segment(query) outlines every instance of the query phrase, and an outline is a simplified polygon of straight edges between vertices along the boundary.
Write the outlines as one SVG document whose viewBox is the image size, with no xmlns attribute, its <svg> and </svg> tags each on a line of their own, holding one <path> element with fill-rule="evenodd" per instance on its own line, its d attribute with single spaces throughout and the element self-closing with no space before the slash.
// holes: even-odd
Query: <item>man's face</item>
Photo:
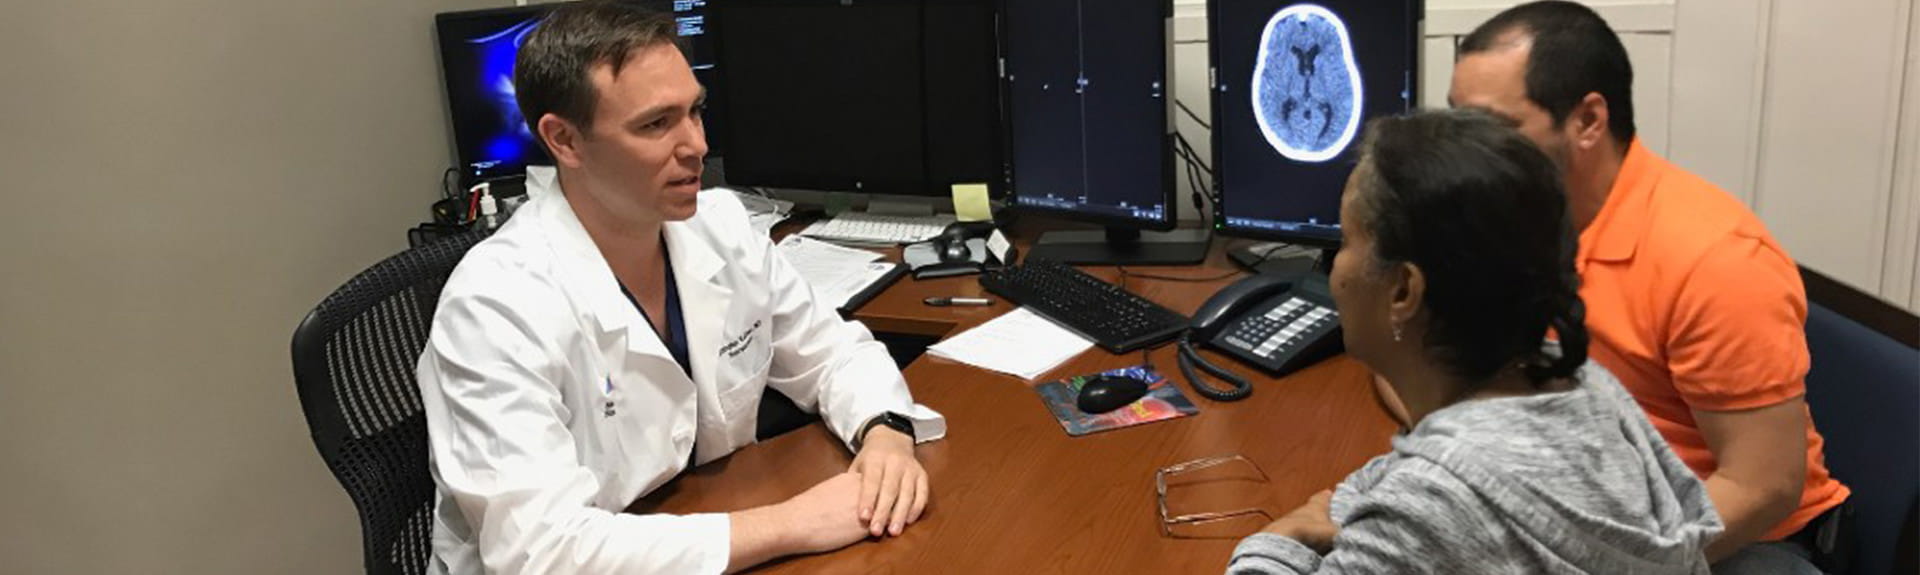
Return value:
<svg viewBox="0 0 1920 575">
<path fill-rule="evenodd" d="M 1456 60 L 1448 99 L 1450 106 L 1456 108 L 1478 108 L 1515 123 L 1518 130 L 1543 150 L 1565 171 L 1571 154 L 1568 137 L 1555 124 L 1549 112 L 1528 98 L 1525 83 L 1526 68 L 1530 51 L 1530 42 L 1525 39 L 1515 39 L 1487 51 L 1471 54 Z"/>
<path fill-rule="evenodd" d="M 593 124 L 584 128 L 577 144 L 579 167 L 591 182 L 587 188 L 597 203 L 619 220 L 659 222 L 684 220 L 695 215 L 704 155 L 708 152 L 700 110 L 704 105 L 704 93 L 680 51 L 672 45 L 658 44 L 633 51 L 617 76 L 608 63 L 590 68 L 589 79 L 597 94 Z"/>
</svg>

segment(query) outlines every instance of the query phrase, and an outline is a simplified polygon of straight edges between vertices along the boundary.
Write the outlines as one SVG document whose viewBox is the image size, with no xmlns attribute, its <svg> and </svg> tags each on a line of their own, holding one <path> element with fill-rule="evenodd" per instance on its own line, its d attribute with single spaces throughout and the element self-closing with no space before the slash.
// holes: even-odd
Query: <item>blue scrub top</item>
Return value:
<svg viewBox="0 0 1920 575">
<path fill-rule="evenodd" d="M 672 265 L 663 237 L 662 246 L 662 256 L 664 261 L 666 298 L 665 303 L 666 322 L 668 331 L 665 343 L 672 357 L 691 381 L 692 377 L 691 367 L 680 299 Z M 626 286 L 617 280 L 622 293 L 640 312 L 651 331 L 652 323 L 645 310 Z M 688 463 L 681 473 L 685 473 L 693 468 L 697 452 L 697 448 L 690 450 Z"/>
<path fill-rule="evenodd" d="M 667 252 L 663 241 L 662 256 L 664 260 L 666 297 L 665 304 L 666 322 L 668 331 L 665 343 L 672 357 L 691 380 L 692 376 L 680 298 L 670 257 Z M 624 283 L 620 283 L 620 289 L 646 320 L 650 329 L 652 325 L 651 319 Z"/>
</svg>

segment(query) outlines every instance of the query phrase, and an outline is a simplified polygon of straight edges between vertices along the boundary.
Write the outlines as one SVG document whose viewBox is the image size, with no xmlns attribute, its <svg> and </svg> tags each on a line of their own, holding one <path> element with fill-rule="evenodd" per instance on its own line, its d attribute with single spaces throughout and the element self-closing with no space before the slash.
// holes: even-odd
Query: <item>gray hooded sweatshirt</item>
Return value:
<svg viewBox="0 0 1920 575">
<path fill-rule="evenodd" d="M 1330 504 L 1331 520 L 1341 528 L 1326 557 L 1292 539 L 1262 532 L 1246 538 L 1237 547 L 1228 569 L 1231 574 L 1302 573 L 1603 573 L 1607 574 L 1710 573 L 1703 548 L 1724 529 L 1701 481 L 1679 460 L 1617 380 L 1606 370 L 1589 361 L 1572 390 L 1526 396 L 1472 400 L 1451 405 L 1427 416 L 1410 433 L 1394 438 L 1393 451 L 1371 461 L 1339 484 Z"/>
</svg>

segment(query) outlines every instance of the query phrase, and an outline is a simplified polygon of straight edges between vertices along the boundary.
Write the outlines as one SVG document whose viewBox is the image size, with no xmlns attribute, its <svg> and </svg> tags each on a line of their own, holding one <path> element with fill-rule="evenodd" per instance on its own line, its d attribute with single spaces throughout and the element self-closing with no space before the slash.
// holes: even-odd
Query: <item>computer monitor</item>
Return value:
<svg viewBox="0 0 1920 575">
<path fill-rule="evenodd" d="M 1211 63 L 1215 229 L 1221 233 L 1325 248 L 1338 245 L 1340 196 L 1354 164 L 1354 153 L 1368 119 L 1410 112 L 1415 107 L 1419 27 L 1424 11 L 1423 0 L 1209 0 L 1207 4 Z"/>
<path fill-rule="evenodd" d="M 1019 210 L 1104 225 L 1104 232 L 1052 232 L 1039 238 L 1027 256 L 1071 263 L 1120 264 L 1189 264 L 1205 259 L 1206 230 L 1153 234 L 1142 230 L 1167 231 L 1177 226 L 1169 117 L 1167 32 L 1172 5 L 1166 0 L 1005 0 L 1002 5 L 1005 70 L 1003 81 L 1007 101 L 1012 197 Z"/>
<path fill-rule="evenodd" d="M 435 16 L 441 66 L 448 99 L 456 153 L 463 180 L 469 182 L 521 175 L 527 166 L 552 164 L 519 111 L 512 82 L 517 50 L 541 19 L 558 5 L 540 5 L 442 13 Z M 691 66 L 704 84 L 713 73 L 712 48 L 705 22 L 706 0 L 634 0 L 639 4 L 674 13 Z M 721 118 L 710 106 L 705 118 L 710 132 Z M 710 149 L 719 147 L 710 141 Z"/>
<path fill-rule="evenodd" d="M 938 197 L 949 197 L 953 183 L 983 183 L 999 190 L 1003 171 L 993 0 L 727 0 L 713 4 L 712 19 L 725 36 L 717 45 L 723 87 L 709 94 L 728 109 L 726 180 L 732 185 Z"/>
<path fill-rule="evenodd" d="M 676 21 L 676 31 L 697 81 L 710 91 L 717 89 L 722 80 L 718 71 L 716 40 L 721 34 L 710 24 L 708 0 L 637 0 L 662 10 L 671 9 Z M 723 107 L 709 100 L 702 115 L 708 146 L 708 157 L 725 156 L 728 114 L 722 112 Z"/>
</svg>

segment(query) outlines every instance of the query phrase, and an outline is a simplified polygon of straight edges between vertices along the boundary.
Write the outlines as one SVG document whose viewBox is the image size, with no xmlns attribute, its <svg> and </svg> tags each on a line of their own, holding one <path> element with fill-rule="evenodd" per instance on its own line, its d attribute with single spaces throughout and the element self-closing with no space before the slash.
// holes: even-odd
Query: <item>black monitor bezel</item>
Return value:
<svg viewBox="0 0 1920 575">
<path fill-rule="evenodd" d="M 1323 233 L 1294 232 L 1228 225 L 1225 206 L 1229 201 L 1224 193 L 1223 148 L 1216 121 L 1216 128 L 1209 130 L 1211 165 L 1213 172 L 1210 194 L 1214 232 L 1225 236 L 1283 242 L 1292 244 L 1326 248 L 1338 247 L 1342 242 L 1340 232 Z M 1409 77 L 1410 110 L 1418 107 L 1420 75 L 1417 70 L 1420 64 L 1419 51 L 1423 40 L 1421 32 L 1425 15 L 1425 0 L 1402 0 L 1415 14 L 1406 31 L 1412 39 L 1408 46 L 1408 61 L 1414 64 L 1415 70 Z M 1218 43 L 1208 41 L 1208 65 L 1210 118 L 1222 118 L 1221 92 L 1218 88 Z M 1205 0 L 1208 39 L 1219 37 L 1217 12 L 1221 3 L 1233 0 Z M 1299 0 L 1299 3 L 1313 3 L 1309 0 Z"/>
<path fill-rule="evenodd" d="M 1009 205 L 1020 212 L 1099 225 L 1106 227 L 1155 231 L 1168 231 L 1178 227 L 1178 191 L 1175 181 L 1173 154 L 1175 136 L 1172 127 L 1171 110 L 1173 101 L 1170 31 L 1173 25 L 1173 0 L 1157 0 L 1162 10 L 1161 26 L 1155 32 L 1154 41 L 1164 49 L 1163 56 L 1156 63 L 1162 83 L 1163 113 L 1158 116 L 1158 132 L 1162 134 L 1160 160 L 1162 164 L 1162 186 L 1164 202 L 1164 218 L 1159 221 L 1044 206 L 1024 205 L 1018 202 L 1019 192 L 1015 185 L 1018 167 L 1013 150 L 1013 122 L 1014 114 L 1011 87 L 1006 74 L 1009 50 L 1005 24 L 1007 5 L 1021 0 L 999 0 L 996 9 L 999 14 L 999 39 L 1002 62 L 1000 78 L 1004 146 L 1004 187 Z"/>
<path fill-rule="evenodd" d="M 881 195 L 898 197 L 943 198 L 951 196 L 954 182 L 935 181 L 931 178 L 878 180 L 816 173 L 794 173 L 775 170 L 759 170 L 752 166 L 742 167 L 738 152 L 726 156 L 725 179 L 729 185 Z M 709 0 L 709 33 L 725 28 L 726 10 L 748 3 L 768 5 L 839 7 L 849 5 L 855 0 Z M 722 60 L 727 51 L 727 37 L 722 32 L 713 38 L 716 67 L 715 85 L 709 86 L 708 102 L 724 109 L 733 107 L 727 80 L 732 71 Z M 1002 172 L 979 182 L 989 184 L 990 194 L 999 195 L 1004 188 L 1008 151 L 1004 146 L 992 151 Z M 746 127 L 729 121 L 719 134 L 727 141 L 741 140 Z M 863 4 L 909 4 L 922 6 L 938 0 L 856 0 Z M 992 7 L 997 25 L 1000 7 L 998 0 L 977 0 L 979 5 Z M 1003 121 L 995 127 L 1004 127 L 1005 108 L 1003 100 L 995 105 Z M 1000 46 L 996 27 L 995 49 Z"/>
</svg>

